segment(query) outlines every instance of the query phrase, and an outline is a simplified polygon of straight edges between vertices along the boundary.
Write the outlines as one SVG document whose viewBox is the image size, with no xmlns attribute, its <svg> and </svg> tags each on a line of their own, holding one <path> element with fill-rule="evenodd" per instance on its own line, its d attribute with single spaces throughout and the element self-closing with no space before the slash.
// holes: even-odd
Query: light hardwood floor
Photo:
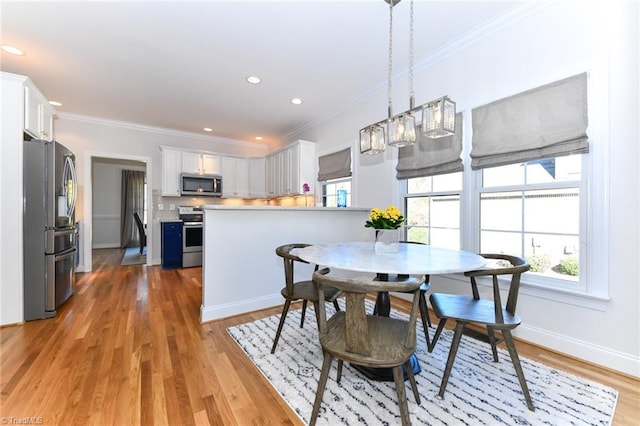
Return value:
<svg viewBox="0 0 640 426">
<path fill-rule="evenodd" d="M 225 331 L 227 327 L 279 313 L 281 306 L 204 324 L 198 322 L 201 299 L 201 268 L 163 270 L 158 266 L 120 266 L 122 252 L 118 250 L 95 250 L 93 272 L 79 275 L 74 296 L 61 308 L 56 318 L 0 328 L 0 422 L 33 418 L 42 424 L 123 425 L 192 425 L 302 424 L 297 416 L 278 395 Z M 640 423 L 640 381 L 518 341 L 519 354 L 616 388 L 620 393 L 613 425 L 636 425 Z M 395 306 L 404 302 L 394 301 Z"/>
</svg>

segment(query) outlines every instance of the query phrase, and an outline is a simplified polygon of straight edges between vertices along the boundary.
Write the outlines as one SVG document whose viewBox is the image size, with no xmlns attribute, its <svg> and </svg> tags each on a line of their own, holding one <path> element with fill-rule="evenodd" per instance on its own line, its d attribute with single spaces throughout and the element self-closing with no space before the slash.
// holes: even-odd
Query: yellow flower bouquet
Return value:
<svg viewBox="0 0 640 426">
<path fill-rule="evenodd" d="M 370 227 L 376 229 L 398 229 L 404 221 L 404 218 L 401 211 L 395 206 L 391 205 L 385 210 L 378 208 L 372 208 L 370 211 L 369 220 L 366 220 L 365 227 Z"/>
</svg>

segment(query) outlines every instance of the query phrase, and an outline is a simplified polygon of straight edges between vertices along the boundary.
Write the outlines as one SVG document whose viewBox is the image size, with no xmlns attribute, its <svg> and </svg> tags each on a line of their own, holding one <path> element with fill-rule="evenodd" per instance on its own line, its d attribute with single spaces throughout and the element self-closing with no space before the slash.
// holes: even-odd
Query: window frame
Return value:
<svg viewBox="0 0 640 426">
<path fill-rule="evenodd" d="M 579 306 L 598 311 L 607 311 L 611 298 L 609 292 L 609 193 L 610 177 L 609 154 L 610 147 L 609 132 L 609 112 L 608 65 L 603 61 L 597 61 L 589 71 L 588 84 L 589 138 L 589 152 L 583 155 L 583 168 L 580 207 L 582 218 L 580 226 L 581 285 L 579 289 L 569 289 L 557 286 L 548 286 L 531 279 L 530 274 L 524 274 L 521 283 L 521 294 L 530 295 L 542 299 Z M 464 164 L 460 219 L 461 249 L 477 253 L 479 249 L 480 201 L 481 170 L 472 170 L 470 165 L 471 137 L 471 109 L 465 111 L 463 149 L 462 157 Z M 400 198 L 403 206 L 407 193 L 407 180 L 398 181 Z M 451 274 L 449 278 L 465 282 L 469 280 L 462 274 Z"/>
<path fill-rule="evenodd" d="M 327 196 L 326 193 L 326 185 L 337 184 L 347 182 L 350 184 L 350 191 L 347 192 L 347 207 L 352 207 L 354 198 L 353 197 L 353 175 L 348 177 L 340 178 L 324 181 L 319 181 L 320 187 L 320 199 L 322 207 L 329 207 L 326 203 Z M 336 201 L 336 208 L 337 206 L 337 199 Z"/>
</svg>

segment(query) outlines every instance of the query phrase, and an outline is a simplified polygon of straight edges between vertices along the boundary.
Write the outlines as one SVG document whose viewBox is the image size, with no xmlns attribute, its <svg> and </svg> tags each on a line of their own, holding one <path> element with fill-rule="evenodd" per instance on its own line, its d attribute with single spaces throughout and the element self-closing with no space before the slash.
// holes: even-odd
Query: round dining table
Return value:
<svg viewBox="0 0 640 426">
<path fill-rule="evenodd" d="M 486 265 L 486 259 L 477 254 L 466 251 L 449 249 L 422 244 L 410 243 L 399 243 L 397 252 L 375 252 L 373 242 L 344 242 L 342 243 L 318 244 L 295 250 L 293 253 L 303 260 L 316 265 L 350 271 L 372 273 L 376 274 L 375 280 L 384 281 L 401 279 L 410 275 L 424 275 L 427 282 L 430 275 L 458 273 L 480 269 Z M 382 316 L 388 316 L 390 312 L 390 300 L 387 292 L 378 292 L 376 300 L 375 314 Z M 389 372 L 357 366 L 353 366 L 372 379 L 379 380 L 393 380 Z M 412 362 L 414 374 L 420 372 L 420 368 L 415 358 Z"/>
</svg>

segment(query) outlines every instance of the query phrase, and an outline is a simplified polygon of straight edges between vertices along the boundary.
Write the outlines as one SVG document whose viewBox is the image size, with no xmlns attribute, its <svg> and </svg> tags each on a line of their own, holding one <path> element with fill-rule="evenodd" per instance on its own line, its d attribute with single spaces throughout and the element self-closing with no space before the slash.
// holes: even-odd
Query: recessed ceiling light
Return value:
<svg viewBox="0 0 640 426">
<path fill-rule="evenodd" d="M 24 53 L 22 50 L 12 46 L 6 45 L 2 45 L 0 48 L 6 52 L 15 55 L 24 55 Z"/>
<path fill-rule="evenodd" d="M 303 103 L 303 101 L 299 98 L 293 98 L 291 101 L 292 104 L 299 105 Z"/>
<path fill-rule="evenodd" d="M 263 140 L 263 137 L 259 136 L 255 137 L 255 140 L 259 140 L 257 141 Z"/>
<path fill-rule="evenodd" d="M 257 84 L 261 83 L 261 79 L 259 77 L 255 76 L 251 75 L 253 76 L 250 76 L 246 77 L 246 79 L 249 83 L 253 84 Z"/>
<path fill-rule="evenodd" d="M 48 103 L 53 106 L 59 107 L 63 105 L 63 104 L 57 101 L 49 101 Z"/>
<path fill-rule="evenodd" d="M 212 132 L 212 128 L 211 128 L 206 127 L 202 129 L 206 132 Z"/>
</svg>

